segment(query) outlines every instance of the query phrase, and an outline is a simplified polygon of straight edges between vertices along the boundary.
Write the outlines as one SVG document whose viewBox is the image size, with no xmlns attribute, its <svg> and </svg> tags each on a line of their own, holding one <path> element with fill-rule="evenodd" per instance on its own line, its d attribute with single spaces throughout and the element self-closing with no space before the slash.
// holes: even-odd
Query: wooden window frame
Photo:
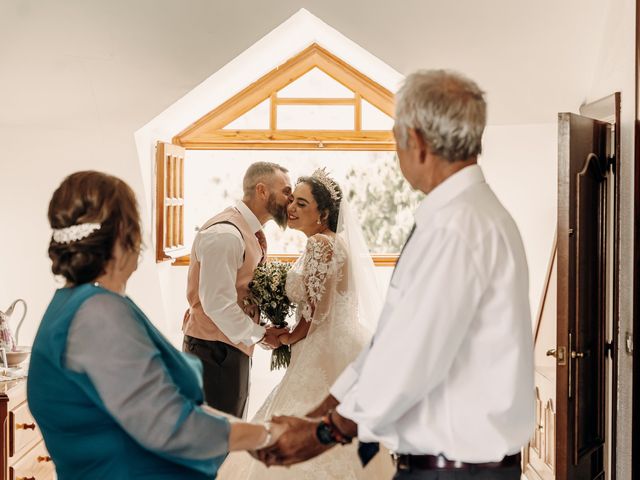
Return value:
<svg viewBox="0 0 640 480">
<path fill-rule="evenodd" d="M 171 147 L 184 151 L 189 150 L 329 150 L 352 151 L 395 151 L 395 141 L 391 130 L 362 130 L 362 100 L 367 101 L 390 117 L 394 118 L 394 98 L 391 92 L 318 45 L 313 44 L 300 53 L 262 77 L 205 115 L 172 138 Z M 278 105 L 354 105 L 354 130 L 278 130 L 277 125 L 277 109 Z M 354 97 L 334 98 L 298 98 L 278 96 L 278 92 L 314 68 L 318 69 L 354 92 Z M 167 183 L 164 179 L 165 173 L 161 168 L 159 141 L 156 170 L 156 188 L 157 262 L 172 260 L 174 266 L 189 266 L 189 255 L 176 255 L 181 249 L 168 249 L 162 240 L 166 237 L 165 229 L 168 206 L 173 206 L 173 199 L 168 203 L 166 193 L 159 190 Z M 261 103 L 269 100 L 269 129 L 262 130 L 246 129 L 225 129 L 226 126 Z M 372 255 L 375 266 L 394 266 L 398 258 L 397 254 Z M 268 259 L 293 262 L 299 255 L 273 254 Z M 181 208 L 184 209 L 184 190 L 183 186 Z"/>
<path fill-rule="evenodd" d="M 173 259 L 177 255 L 184 252 L 185 248 L 184 241 L 184 166 L 186 149 L 178 146 L 157 141 L 156 150 L 156 262 L 160 262 Z"/>
<path fill-rule="evenodd" d="M 361 130 L 362 99 L 367 101 L 390 117 L 394 118 L 394 97 L 391 92 L 318 45 L 313 44 L 300 53 L 244 89 L 173 137 L 172 143 L 190 150 L 260 149 L 271 150 L 312 150 L 316 149 L 335 150 L 395 150 L 395 142 L 391 130 Z M 283 104 L 324 105 L 337 105 L 354 104 L 354 130 L 278 130 L 276 108 Z M 280 98 L 276 93 L 314 68 L 318 68 L 339 83 L 355 92 L 354 98 Z M 263 130 L 234 130 L 223 128 L 265 100 L 270 100 L 270 128 Z"/>
</svg>

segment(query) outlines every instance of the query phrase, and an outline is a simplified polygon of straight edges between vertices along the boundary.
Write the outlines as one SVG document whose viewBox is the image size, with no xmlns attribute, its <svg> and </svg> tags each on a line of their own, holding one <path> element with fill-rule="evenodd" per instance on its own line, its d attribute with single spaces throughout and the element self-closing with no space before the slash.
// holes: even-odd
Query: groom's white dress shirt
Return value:
<svg viewBox="0 0 640 480">
<path fill-rule="evenodd" d="M 481 168 L 474 164 L 454 174 L 427 195 L 415 213 L 416 229 L 406 246 L 392 278 L 373 341 L 342 374 L 331 388 L 331 393 L 341 402 L 336 411 L 358 424 L 358 438 L 365 442 L 379 442 L 397 453 L 443 455 L 452 460 L 476 463 L 498 461 L 506 455 L 518 452 L 532 434 L 534 425 L 533 343 L 528 291 L 528 270 L 523 245 L 516 224 L 486 183 Z"/>
<path fill-rule="evenodd" d="M 223 223 L 214 225 L 197 235 L 194 244 L 196 255 L 200 262 L 199 297 L 203 308 L 208 317 L 213 319 L 220 330 L 234 343 L 243 343 L 250 346 L 260 341 L 265 333 L 265 328 L 257 324 L 248 316 L 244 312 L 237 303 L 236 279 L 238 271 L 244 260 L 244 241 L 238 229 L 229 224 Z M 254 234 L 263 228 L 255 214 L 241 201 L 237 201 L 235 207 L 247 222 Z"/>
</svg>

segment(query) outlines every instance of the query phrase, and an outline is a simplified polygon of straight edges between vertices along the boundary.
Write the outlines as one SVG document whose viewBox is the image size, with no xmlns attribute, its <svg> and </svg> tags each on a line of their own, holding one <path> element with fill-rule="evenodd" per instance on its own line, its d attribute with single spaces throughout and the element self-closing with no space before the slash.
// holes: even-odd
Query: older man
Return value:
<svg viewBox="0 0 640 480">
<path fill-rule="evenodd" d="M 427 194 L 415 213 L 415 225 L 399 259 L 373 341 L 343 373 L 331 388 L 331 393 L 308 417 L 322 417 L 321 421 L 277 416 L 273 421 L 289 424 L 289 429 L 272 448 L 258 453 L 267 464 L 291 464 L 314 456 L 339 443 L 347 443 L 357 436 L 360 442 L 359 454 L 364 464 L 376 453 L 380 442 L 393 451 L 397 467 L 396 479 L 520 479 L 520 450 L 534 430 L 533 348 L 528 292 L 528 270 L 523 245 L 516 224 L 489 187 L 477 162 L 486 120 L 486 103 L 477 84 L 458 74 L 445 71 L 420 71 L 409 76 L 397 96 L 395 132 L 400 169 L 411 186 Z"/>
<path fill-rule="evenodd" d="M 248 286 L 257 265 L 266 258 L 266 239 L 261 227 L 271 218 L 284 228 L 287 223 L 287 207 L 291 199 L 291 185 L 287 169 L 274 163 L 258 162 L 248 167 L 243 180 L 244 198 L 205 222 L 194 240 L 187 284 L 187 299 L 190 307 L 185 314 L 183 324 L 184 339 L 183 350 L 199 357 L 203 364 L 203 384 L 206 402 L 213 407 L 238 417 L 243 417 L 247 406 L 251 355 L 255 344 L 260 342 L 268 348 L 278 347 L 277 330 L 270 331 L 258 324 L 258 312 L 249 310 L 244 302 L 249 292 Z"/>
</svg>

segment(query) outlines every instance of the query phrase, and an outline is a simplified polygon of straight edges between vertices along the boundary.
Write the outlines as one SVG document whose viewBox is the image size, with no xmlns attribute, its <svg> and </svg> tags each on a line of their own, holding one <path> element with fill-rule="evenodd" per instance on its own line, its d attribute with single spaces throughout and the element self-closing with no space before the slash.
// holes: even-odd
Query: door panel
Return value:
<svg viewBox="0 0 640 480">
<path fill-rule="evenodd" d="M 559 115 L 558 228 L 558 254 L 557 350 L 566 349 L 566 359 L 556 358 L 557 416 L 556 446 L 557 458 L 556 478 L 563 480 L 600 478 L 604 471 L 604 426 L 605 398 L 604 358 L 606 311 L 606 203 L 608 160 L 607 155 L 607 141 L 609 137 L 610 124 L 572 114 L 564 113 Z"/>
<path fill-rule="evenodd" d="M 577 287 L 575 345 L 576 419 L 576 437 L 574 455 L 576 459 L 589 454 L 592 449 L 597 448 L 604 442 L 604 386 L 605 298 L 606 220 L 605 216 L 606 206 L 606 155 L 604 162 L 596 155 L 592 153 L 587 157 L 583 170 L 578 174 L 577 187 L 577 215 L 578 227 L 576 231 L 577 256 L 576 271 Z"/>
</svg>

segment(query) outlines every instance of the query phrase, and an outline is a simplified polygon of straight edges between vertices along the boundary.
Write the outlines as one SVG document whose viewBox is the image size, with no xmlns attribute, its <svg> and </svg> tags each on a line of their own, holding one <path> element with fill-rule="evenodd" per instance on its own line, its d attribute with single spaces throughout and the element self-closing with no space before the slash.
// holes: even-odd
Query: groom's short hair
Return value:
<svg viewBox="0 0 640 480">
<path fill-rule="evenodd" d="M 271 162 L 256 162 L 249 166 L 243 178 L 243 192 L 245 197 L 252 197 L 255 192 L 255 188 L 258 183 L 270 183 L 270 177 L 278 171 L 285 173 L 288 173 L 288 169 L 278 164 Z"/>
</svg>

